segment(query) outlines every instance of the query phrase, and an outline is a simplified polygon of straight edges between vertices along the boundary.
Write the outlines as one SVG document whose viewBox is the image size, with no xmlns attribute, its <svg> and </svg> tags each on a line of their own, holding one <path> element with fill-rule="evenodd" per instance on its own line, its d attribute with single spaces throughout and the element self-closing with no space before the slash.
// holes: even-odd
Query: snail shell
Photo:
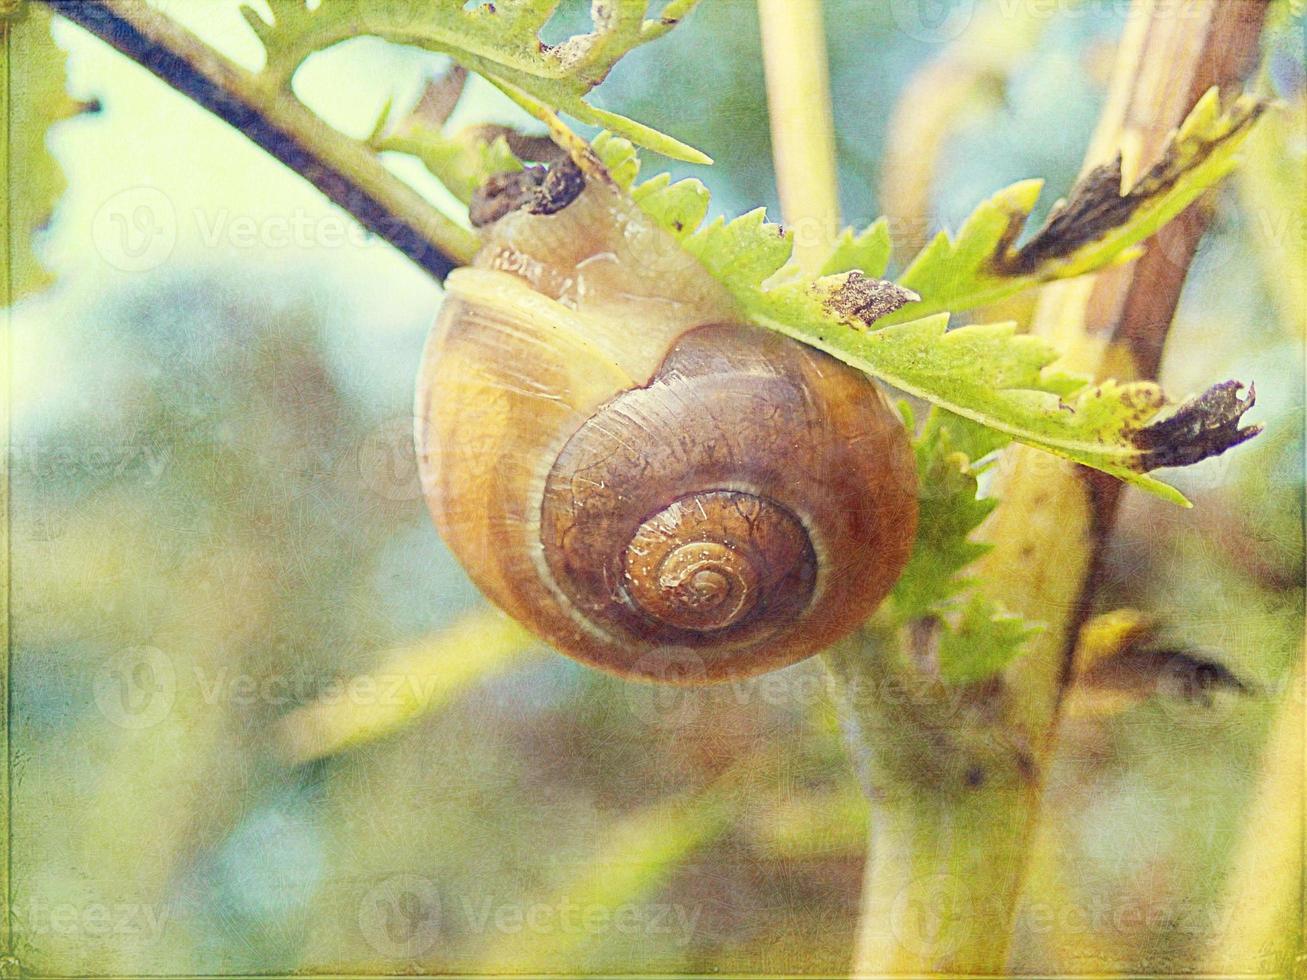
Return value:
<svg viewBox="0 0 1307 980">
<path fill-rule="evenodd" d="M 495 221 L 474 264 L 454 272 L 423 358 L 416 408 L 418 457 L 424 492 L 441 535 L 481 589 L 500 607 L 563 652 L 601 669 L 639 678 L 689 683 L 750 675 L 792 663 L 828 646 L 860 625 L 888 593 L 909 556 L 916 525 L 916 475 L 905 429 L 874 383 L 829 356 L 744 321 L 732 298 L 679 244 L 615 189 L 593 182 L 556 214 L 512 211 Z"/>
</svg>

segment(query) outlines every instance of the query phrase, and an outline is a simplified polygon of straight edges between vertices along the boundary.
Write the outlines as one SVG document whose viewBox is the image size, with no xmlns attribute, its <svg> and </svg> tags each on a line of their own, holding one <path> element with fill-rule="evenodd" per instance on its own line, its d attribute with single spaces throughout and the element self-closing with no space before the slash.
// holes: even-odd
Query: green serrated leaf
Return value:
<svg viewBox="0 0 1307 980">
<path fill-rule="evenodd" d="M 969 540 L 972 533 L 997 504 L 995 499 L 977 499 L 977 474 L 965 449 L 958 443 L 971 444 L 976 433 L 962 420 L 933 409 L 915 445 L 919 486 L 917 535 L 912 556 L 892 591 L 892 611 L 899 623 L 940 612 L 970 583 L 959 574 L 988 550 L 988 546 Z M 975 447 L 987 452 L 998 446 L 988 442 Z"/>
<path fill-rule="evenodd" d="M 50 34 L 51 12 L 42 4 L 27 4 L 18 18 L 4 21 L 0 26 L 8 35 L 5 59 L 3 101 L 9 123 L 1 139 L 8 196 L 7 247 L 0 261 L 0 282 L 5 283 L 0 305 L 13 302 L 50 285 L 54 279 L 33 251 L 33 236 L 48 223 L 67 182 L 46 144 L 47 131 L 54 123 L 77 114 L 85 108 L 66 95 L 65 54 L 54 42 Z"/>
<path fill-rule="evenodd" d="M 635 48 L 662 36 L 694 7 L 698 0 L 674 0 L 659 17 L 647 19 L 649 0 L 594 0 L 592 11 L 593 30 L 551 45 L 541 41 L 540 32 L 554 14 L 560 0 L 499 0 L 466 9 L 462 0 L 436 0 L 418 5 L 409 0 L 324 0 L 312 10 L 305 0 L 270 0 L 272 24 L 247 5 L 240 10 L 266 50 L 263 78 L 270 85 L 288 89 L 294 73 L 308 56 L 354 37 L 369 36 L 446 54 L 464 67 L 481 75 L 517 101 L 542 105 L 613 132 L 670 157 L 697 163 L 711 163 L 703 153 L 637 122 L 589 105 L 584 97 L 604 79 L 617 61 Z"/>
<path fill-rule="evenodd" d="M 1239 425 L 1254 396 L 1240 397 L 1241 385 L 1227 381 L 1177 408 L 1153 382 L 1091 384 L 1051 368 L 1059 353 L 1043 339 L 1019 334 L 1012 323 L 974 325 L 948 330 L 948 314 L 921 315 L 942 306 L 957 308 L 991 301 L 1046 279 L 1081 274 L 1124 259 L 1132 248 L 1232 168 L 1235 149 L 1261 111 L 1261 103 L 1243 98 L 1222 114 L 1215 90 L 1203 97 L 1170 142 L 1161 160 L 1126 195 L 1119 194 L 1119 170 L 1111 195 L 1105 198 L 1106 177 L 1086 181 L 1022 250 L 1011 247 L 1040 190 L 1037 180 L 1015 184 L 978 208 L 955 239 L 939 235 L 908 268 L 898 285 L 921 294 L 921 301 L 904 304 L 901 293 L 886 316 L 884 304 L 849 302 L 851 284 L 860 296 L 887 292 L 885 284 L 866 281 L 882 271 L 888 232 L 880 221 L 857 235 L 847 231 L 838 240 L 817 279 L 803 279 L 790 261 L 793 237 L 756 210 L 729 222 L 719 218 L 694 231 L 685 219 L 706 209 L 706 194 L 699 185 L 669 184 L 665 175 L 634 187 L 634 149 L 608 136 L 597 142 L 633 197 L 656 223 L 680 237 L 685 248 L 730 291 L 749 320 L 819 349 L 952 415 L 973 459 L 1010 438 L 1110 474 L 1175 503 L 1188 505 L 1181 493 L 1146 474 L 1155 468 L 1193 463 L 1250 438 L 1258 429 Z"/>
<path fill-rule="evenodd" d="M 956 618 L 940 636 L 939 661 L 941 674 L 946 681 L 953 684 L 977 683 L 995 675 L 1021 653 L 1025 641 L 1040 630 L 1040 626 L 1028 623 L 1019 617 L 1006 613 L 997 603 L 978 593 L 973 593 Z"/>
<path fill-rule="evenodd" d="M 680 239 L 693 233 L 705 219 L 710 201 L 710 196 L 706 187 L 698 179 L 688 178 L 671 184 L 669 174 L 663 173 L 634 188 L 631 195 L 640 207 L 662 227 Z"/>
<path fill-rule="evenodd" d="M 892 250 L 888 219 L 882 217 L 856 235 L 850 227 L 842 231 L 820 269 L 820 275 L 825 276 L 858 270 L 870 278 L 882 278 L 888 266 Z"/>
<path fill-rule="evenodd" d="M 926 436 L 935 428 L 942 430 L 938 441 L 966 457 L 973 472 L 982 472 L 995 451 L 1009 444 L 1011 440 L 1008 435 L 944 411 L 933 409 L 927 421 Z"/>
<path fill-rule="evenodd" d="M 1164 149 L 1160 160 L 1130 188 L 1123 191 L 1120 158 L 1087 174 L 1055 208 L 1042 228 L 1020 249 L 1014 245 L 1040 194 L 1041 181 L 1022 181 L 1000 191 L 977 208 L 954 237 L 941 232 L 911 262 L 898 282 L 922 296 L 921 304 L 884 318 L 886 325 L 941 311 L 956 312 L 995 302 L 1036 284 L 1082 275 L 1137 258 L 1141 243 L 1234 169 L 1237 151 L 1266 106 L 1252 97 L 1241 97 L 1222 113 L 1216 88 L 1203 96 Z"/>
<path fill-rule="evenodd" d="M 719 217 L 685 239 L 684 247 L 694 256 L 724 285 L 739 297 L 760 293 L 762 283 L 785 265 L 793 250 L 792 234 L 767 221 L 765 209 L 759 208 L 728 222 Z"/>
<path fill-rule="evenodd" d="M 1178 491 L 1146 475 L 1150 453 L 1133 439 L 1169 403 L 1158 386 L 1150 382 L 1083 386 L 1078 395 L 1065 399 L 1047 387 L 1042 370 L 1056 358 L 1056 351 L 1042 340 L 1016 332 L 1014 323 L 975 325 L 947 331 L 948 315 L 941 314 L 865 333 L 831 320 L 806 284 L 792 284 L 748 298 L 747 312 L 758 322 L 832 354 L 838 358 L 932 404 L 1013 439 L 1109 473 L 1177 503 L 1186 503 Z M 1055 375 L 1054 386 L 1062 388 L 1066 378 Z"/>
<path fill-rule="evenodd" d="M 977 498 L 979 468 L 972 463 L 1007 442 L 1006 438 L 938 409 L 932 409 L 914 444 L 919 480 L 917 535 L 913 551 L 883 611 L 899 627 L 927 618 L 937 623 L 940 673 L 949 683 L 975 683 L 993 675 L 1019 654 L 1026 638 L 1042 627 L 1005 613 L 974 586 L 964 571 L 989 550 L 989 545 L 971 540 L 972 534 L 997 505 L 997 500 Z M 903 404 L 905 421 L 912 426 L 911 411 Z"/>
<path fill-rule="evenodd" d="M 1013 283 L 1012 278 L 990 273 L 991 258 L 1015 238 L 1038 199 L 1043 181 L 1026 180 L 1007 187 L 979 205 L 965 221 L 955 237 L 941 231 L 921 251 L 898 279 L 899 283 L 922 296 L 921 304 L 900 312 L 898 319 L 910 319 L 938 311 L 958 311 L 1001 298 L 1007 288 L 1015 293 L 1031 283 Z"/>
</svg>

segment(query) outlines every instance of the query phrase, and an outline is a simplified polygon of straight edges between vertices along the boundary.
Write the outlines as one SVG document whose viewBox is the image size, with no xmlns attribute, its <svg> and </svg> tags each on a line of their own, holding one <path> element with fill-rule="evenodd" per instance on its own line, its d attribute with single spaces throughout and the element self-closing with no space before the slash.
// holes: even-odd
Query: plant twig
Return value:
<svg viewBox="0 0 1307 980">
<path fill-rule="evenodd" d="M 472 257 L 478 246 L 477 236 L 448 218 L 387 169 L 372 150 L 332 129 L 283 89 L 261 83 L 258 76 L 238 66 L 166 16 L 135 0 L 42 0 L 57 13 L 82 26 L 233 127 L 310 182 L 372 232 L 383 238 L 438 280 Z"/>
<path fill-rule="evenodd" d="M 1010 452 L 996 492 L 1003 501 L 985 532 L 996 548 L 983 560 L 982 579 L 1011 609 L 1049 625 L 1037 649 L 1009 679 L 1040 690 L 1037 727 L 1047 728 L 1073 670 L 1071 660 L 1079 628 L 1092 602 L 1097 559 L 1111 526 L 1120 492 L 1119 481 L 1097 478 L 1084 469 L 1017 450 Z M 1105 111 L 1085 162 L 1085 171 L 1122 152 L 1124 180 L 1131 181 L 1153 161 L 1167 137 L 1209 87 L 1235 85 L 1253 67 L 1267 0 L 1195 0 L 1182 15 L 1162 0 L 1134 0 Z M 1031 332 L 1050 338 L 1065 354 L 1058 366 L 1070 371 L 1125 379 L 1155 377 L 1188 268 L 1206 225 L 1205 202 L 1199 201 L 1149 242 L 1147 254 L 1135 263 L 1044 289 Z M 1048 585 L 1056 579 L 1064 588 L 1052 594 Z M 1052 676 L 1034 677 L 1046 668 L 1056 671 Z"/>
<path fill-rule="evenodd" d="M 1015 737 L 1030 745 L 1037 772 L 1046 771 L 1055 748 L 1063 698 L 1075 671 L 1073 656 L 1079 631 L 1092 607 L 1099 559 L 1113 520 L 1120 487 L 1116 480 L 1100 479 L 1080 467 L 1017 448 L 1008 453 L 994 491 L 1001 501 L 983 534 L 995 546 L 977 568 L 979 582 L 1011 610 L 1046 627 L 1004 677 L 1011 702 L 1006 724 Z M 1152 162 L 1167 138 L 1206 90 L 1216 84 L 1228 92 L 1247 73 L 1257 52 L 1266 0 L 1194 0 L 1181 12 L 1163 0 L 1134 0 L 1116 63 L 1108 100 L 1084 164 L 1085 171 L 1122 153 L 1124 180 L 1131 181 Z M 1155 378 L 1184 280 L 1206 222 L 1202 200 L 1149 242 L 1143 259 L 1100 275 L 1045 288 L 1031 332 L 1051 339 L 1065 354 L 1058 367 L 1099 377 Z M 1038 819 L 1038 807 L 1016 817 L 1032 840 Z"/>
<path fill-rule="evenodd" d="M 794 258 L 806 271 L 813 272 L 838 232 L 840 221 L 833 121 L 829 87 L 826 48 L 820 0 L 758 0 L 774 161 L 784 222 L 795 234 Z"/>
<path fill-rule="evenodd" d="M 984 530 L 994 547 L 977 568 L 978 585 L 1007 608 L 1045 627 L 1002 677 L 948 694 L 932 675 L 933 639 L 928 628 L 906 638 L 873 633 L 826 658 L 855 696 L 853 715 L 861 728 L 872 792 L 872 836 L 854 974 L 1002 972 L 1039 815 L 1043 781 L 1056 741 L 1059 705 L 1072 672 L 1070 653 L 1092 596 L 1095 560 L 1111 521 L 1117 481 L 1086 478 L 1082 469 L 1040 452 L 1018 448 L 1008 451 L 995 493 L 1001 501 Z M 1164 0 L 1134 0 L 1109 99 L 1085 168 L 1123 150 L 1127 180 L 1151 162 L 1162 142 L 1209 86 L 1236 82 L 1256 48 L 1265 0 L 1191 0 L 1182 13 Z M 1191 219 L 1180 225 L 1180 241 L 1154 241 L 1148 258 L 1108 275 L 1061 283 L 1045 290 L 1033 330 L 1066 352 L 1060 367 L 1093 375 L 1152 375 L 1202 226 Z"/>
</svg>

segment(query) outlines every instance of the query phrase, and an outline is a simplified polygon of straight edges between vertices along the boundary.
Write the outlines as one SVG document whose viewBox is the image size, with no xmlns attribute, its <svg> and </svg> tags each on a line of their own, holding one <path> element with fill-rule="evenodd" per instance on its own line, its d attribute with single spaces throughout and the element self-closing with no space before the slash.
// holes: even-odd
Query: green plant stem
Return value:
<svg viewBox="0 0 1307 980">
<path fill-rule="evenodd" d="M 880 974 L 933 972 L 994 973 L 1004 966 L 1028 837 L 1020 820 L 1014 825 L 1007 816 L 1033 811 L 1036 793 L 1024 745 L 1010 743 L 989 721 L 996 716 L 988 689 L 964 698 L 912 665 L 930 651 L 912 649 L 874 623 L 824 655 L 826 665 L 845 691 L 845 713 L 858 728 L 865 759 L 872 823 L 855 970 Z M 808 272 L 815 272 L 839 225 L 833 132 L 820 8 L 816 0 L 759 0 L 774 152 L 785 224 L 795 231 L 795 257 Z"/>
<path fill-rule="evenodd" d="M 815 273 L 840 226 L 833 119 L 820 0 L 758 0 L 773 153 L 783 220 L 795 237 L 794 258 L 805 271 Z"/>
<path fill-rule="evenodd" d="M 1019 816 L 1034 809 L 1038 791 L 1026 747 L 1010 740 L 1001 723 L 1003 690 L 989 684 L 969 689 L 948 686 L 918 665 L 929 653 L 931 638 L 925 631 L 905 640 L 873 622 L 863 633 L 826 652 L 824 659 L 843 692 L 843 712 L 856 726 L 866 790 L 871 803 L 870 838 L 853 975 L 995 974 L 1005 965 L 1027 838 Z"/>
<path fill-rule="evenodd" d="M 169 18 L 136 0 L 43 0 L 57 13 L 85 28 L 236 129 L 275 158 L 304 177 L 368 229 L 383 238 L 438 280 L 476 254 L 478 237 L 446 216 L 390 172 L 371 149 L 329 127 L 287 91 L 236 65 Z"/>
</svg>

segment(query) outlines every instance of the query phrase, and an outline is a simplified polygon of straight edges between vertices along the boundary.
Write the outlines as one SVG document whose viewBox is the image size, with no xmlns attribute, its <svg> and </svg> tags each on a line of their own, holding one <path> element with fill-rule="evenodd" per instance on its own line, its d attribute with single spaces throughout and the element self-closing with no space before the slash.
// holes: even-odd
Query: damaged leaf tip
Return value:
<svg viewBox="0 0 1307 980">
<path fill-rule="evenodd" d="M 1247 385 L 1247 395 L 1241 395 L 1245 388 L 1242 382 L 1230 380 L 1213 386 L 1206 391 L 1186 401 L 1164 417 L 1145 426 L 1133 433 L 1132 441 L 1141 451 L 1139 466 L 1141 473 L 1167 466 L 1186 466 L 1220 454 L 1256 436 L 1264 428 L 1260 424 L 1241 426 L 1242 416 L 1255 405 L 1255 385 Z"/>
</svg>

